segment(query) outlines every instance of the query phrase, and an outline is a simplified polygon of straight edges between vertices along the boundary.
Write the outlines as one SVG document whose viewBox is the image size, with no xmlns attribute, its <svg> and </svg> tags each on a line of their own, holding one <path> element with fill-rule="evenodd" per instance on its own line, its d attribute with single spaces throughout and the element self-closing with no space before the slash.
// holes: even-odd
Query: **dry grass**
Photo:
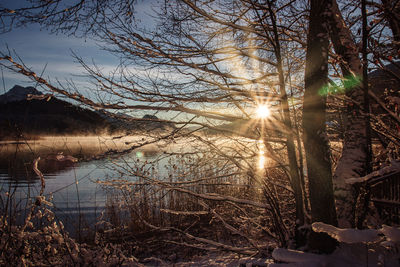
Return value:
<svg viewBox="0 0 400 267">
<path fill-rule="evenodd" d="M 294 214 L 293 196 L 288 188 L 289 184 L 283 172 L 271 167 L 262 172 L 257 170 L 257 151 L 235 150 L 232 143 L 220 142 L 217 146 L 219 153 L 206 146 L 197 146 L 191 143 L 191 150 L 177 151 L 182 144 L 174 144 L 172 148 L 164 144 L 142 146 L 136 162 L 115 161 L 113 173 L 119 173 L 118 177 L 111 177 L 98 181 L 108 193 L 106 209 L 95 225 L 87 227 L 80 235 L 85 243 L 79 243 L 69 237 L 77 246 L 97 255 L 105 262 L 110 263 L 115 255 L 127 255 L 121 258 L 137 257 L 141 262 L 154 263 L 154 259 L 158 258 L 165 262 L 172 263 L 181 260 L 188 260 L 193 256 L 209 251 L 229 251 L 246 255 L 264 255 L 270 253 L 270 248 L 282 243 L 282 238 L 288 240 L 292 234 L 288 229 L 292 229 Z M 40 147 L 54 143 L 63 145 L 85 139 L 85 137 L 72 137 L 67 140 L 61 137 L 41 139 Z M 271 199 L 266 198 L 266 185 L 268 185 L 268 196 L 279 203 L 282 220 L 278 222 L 273 220 L 274 212 L 271 208 Z M 129 139 L 106 140 L 107 148 L 118 142 L 123 146 L 130 142 L 140 142 L 142 138 L 137 137 Z M 243 165 L 236 164 L 240 157 L 233 156 L 238 151 L 251 154 L 248 158 L 243 159 Z M 7 217 L 5 220 L 19 233 L 21 225 Z M 11 240 L 18 238 L 9 231 L 3 230 L 3 235 Z M 30 231 L 42 234 L 42 225 L 35 225 Z M 63 253 L 53 254 L 55 264 L 58 257 L 70 252 L 65 247 Z M 156 155 L 154 149 L 164 148 L 165 153 Z M 79 145 L 71 147 L 67 145 L 69 151 L 79 151 Z M 6 209 L 19 212 L 24 209 L 10 206 Z M 117 248 L 115 254 L 106 253 L 111 247 Z M 7 257 L 27 257 L 24 253 Z M 31 141 L 31 145 L 39 145 L 39 141 Z M 86 259 L 70 259 L 85 263 Z M 43 246 L 32 242 L 29 246 Z M 166 169 L 160 172 L 160 166 Z M 249 169 L 250 164 L 255 167 Z M 145 156 L 151 156 L 151 160 Z"/>
<path fill-rule="evenodd" d="M 143 259 L 152 255 L 166 260 L 172 250 L 179 259 L 190 257 L 200 252 L 218 249 L 235 251 L 244 254 L 263 254 L 268 253 L 270 247 L 276 246 L 280 241 L 281 236 L 277 231 L 284 231 L 283 238 L 289 239 L 291 234 L 287 229 L 292 229 L 294 222 L 294 205 L 291 194 L 287 191 L 288 183 L 283 187 L 276 186 L 283 183 L 285 179 L 282 172 L 269 170 L 266 184 L 270 185 L 270 197 L 282 204 L 281 225 L 277 226 L 277 222 L 273 220 L 268 201 L 265 197 L 264 185 L 252 175 L 233 166 L 227 166 L 227 161 L 215 158 L 208 153 L 179 155 L 169 158 L 169 171 L 168 176 L 163 178 L 149 165 L 138 164 L 124 169 L 125 179 L 112 179 L 99 182 L 104 186 L 111 189 L 106 212 L 103 218 L 109 223 L 102 231 L 115 242 L 137 241 L 138 250 L 136 256 Z"/>
</svg>

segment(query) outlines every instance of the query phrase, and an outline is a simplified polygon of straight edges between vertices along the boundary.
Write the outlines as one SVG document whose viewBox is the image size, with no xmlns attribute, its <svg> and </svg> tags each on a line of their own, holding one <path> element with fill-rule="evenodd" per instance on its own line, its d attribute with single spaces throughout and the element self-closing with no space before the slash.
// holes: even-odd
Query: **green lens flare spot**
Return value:
<svg viewBox="0 0 400 267">
<path fill-rule="evenodd" d="M 326 85 L 319 90 L 318 93 L 321 96 L 325 96 L 329 94 L 337 94 L 344 93 L 351 90 L 355 87 L 360 85 L 362 80 L 361 78 L 362 77 L 350 75 L 352 76 L 345 77 L 338 82 L 338 84 L 334 83 L 336 82 L 330 82 L 332 83 Z"/>
</svg>

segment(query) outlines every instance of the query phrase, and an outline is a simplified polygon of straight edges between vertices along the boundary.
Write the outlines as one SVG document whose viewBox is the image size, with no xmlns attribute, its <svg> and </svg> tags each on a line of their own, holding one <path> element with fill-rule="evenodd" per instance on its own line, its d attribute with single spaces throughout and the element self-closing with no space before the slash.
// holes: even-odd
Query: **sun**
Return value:
<svg viewBox="0 0 400 267">
<path fill-rule="evenodd" d="M 269 106 L 263 105 L 259 105 L 256 110 L 256 114 L 258 118 L 264 119 L 270 116 L 271 113 L 269 108 L 267 107 Z"/>
</svg>

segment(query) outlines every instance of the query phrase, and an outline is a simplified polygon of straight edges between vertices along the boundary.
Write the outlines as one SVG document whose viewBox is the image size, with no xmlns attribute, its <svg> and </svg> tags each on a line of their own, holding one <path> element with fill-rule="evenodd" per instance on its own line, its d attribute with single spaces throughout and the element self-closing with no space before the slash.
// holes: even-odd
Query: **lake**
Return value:
<svg viewBox="0 0 400 267">
<path fill-rule="evenodd" d="M 76 227 L 77 216 L 84 215 L 85 224 L 91 225 L 104 209 L 107 197 L 112 190 L 98 184 L 97 181 L 109 178 L 119 178 L 121 174 L 116 167 L 117 163 L 135 165 L 155 157 L 168 148 L 159 144 L 149 144 L 124 155 L 114 156 L 106 156 L 102 154 L 108 151 L 120 151 L 128 148 L 143 141 L 143 137 L 139 136 L 114 139 L 110 137 L 92 137 L 79 136 L 75 137 L 46 137 L 38 140 L 20 141 L 0 141 L 0 195 L 2 208 L 7 205 L 8 196 L 12 196 L 13 203 L 8 203 L 14 206 L 16 210 L 24 209 L 29 198 L 33 198 L 39 195 L 41 187 L 40 179 L 33 170 L 33 161 L 39 157 L 38 168 L 43 174 L 45 179 L 45 186 L 44 195 L 48 197 L 53 196 L 54 209 L 57 217 L 63 220 L 65 225 L 70 226 L 70 230 Z M 57 155 L 71 156 L 78 159 L 78 163 L 71 160 L 61 161 L 56 160 Z"/>
<path fill-rule="evenodd" d="M 184 159 L 179 152 L 184 150 L 189 156 L 191 152 L 202 153 L 200 148 L 194 144 L 194 140 L 181 143 L 174 141 L 158 141 L 140 136 L 134 136 L 119 138 L 108 136 L 100 137 L 76 136 L 74 137 L 43 137 L 38 140 L 20 141 L 6 141 L 0 142 L 0 186 L 1 208 L 12 206 L 14 211 L 21 211 L 22 217 L 28 200 L 33 199 L 40 193 L 41 185 L 39 177 L 33 170 L 33 161 L 39 157 L 38 168 L 43 174 L 45 181 L 44 195 L 48 198 L 52 195 L 55 214 L 58 219 L 62 220 L 68 231 L 72 234 L 93 227 L 105 210 L 108 201 L 113 201 L 114 197 L 118 190 L 107 185 L 107 181 L 139 182 L 136 170 L 161 180 L 171 181 L 172 177 L 181 181 L 188 179 L 195 173 L 201 173 L 202 177 L 216 175 L 214 170 L 209 169 L 209 163 L 202 165 L 197 161 L 194 165 L 190 156 Z M 224 185 L 242 185 L 242 174 L 228 174 L 226 178 L 218 181 L 218 186 Z M 261 145 L 256 165 L 265 164 L 264 150 Z M 145 145 L 122 154 L 108 153 L 107 152 L 123 151 L 140 144 Z M 209 155 L 211 163 L 218 167 L 218 162 Z M 56 161 L 57 157 L 64 159 L 75 159 L 79 161 L 70 160 Z M 229 149 L 229 144 L 224 141 L 220 145 L 225 144 Z M 247 142 L 255 143 L 253 139 Z M 208 187 L 203 182 L 202 187 Z M 12 204 L 6 201 L 12 199 Z M 156 194 L 162 194 L 158 190 Z"/>
</svg>

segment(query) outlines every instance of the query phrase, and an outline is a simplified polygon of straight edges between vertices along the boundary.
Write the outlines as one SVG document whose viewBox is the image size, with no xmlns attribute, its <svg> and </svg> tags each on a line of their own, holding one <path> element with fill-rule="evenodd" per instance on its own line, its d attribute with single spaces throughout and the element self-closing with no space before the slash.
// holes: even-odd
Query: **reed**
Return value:
<svg viewBox="0 0 400 267">
<path fill-rule="evenodd" d="M 113 164 L 107 165 L 112 175 L 98 180 L 99 185 L 106 194 L 106 207 L 93 224 L 85 217 L 85 213 L 80 211 L 78 219 L 70 220 L 66 226 L 74 225 L 76 233 L 68 232 L 61 226 L 65 219 L 57 218 L 57 210 L 45 195 L 37 206 L 34 193 L 27 198 L 35 200 L 26 203 L 25 207 L 9 204 L 16 199 L 10 192 L 6 198 L 2 198 L 3 227 L 13 225 L 7 229 L 2 229 L 2 237 L 8 245 L 6 251 L 20 251 L 21 245 L 11 246 L 9 242 L 17 244 L 19 236 L 27 231 L 34 236 L 38 234 L 43 236 L 43 241 L 28 240 L 27 246 L 33 246 L 40 251 L 34 254 L 42 257 L 43 243 L 49 240 L 46 230 L 63 237 L 64 243 L 59 244 L 55 235 L 54 244 L 62 247 L 55 247 L 50 258 L 50 263 L 57 264 L 57 258 L 70 253 L 68 246 L 76 246 L 78 252 L 85 248 L 85 253 L 80 252 L 75 256 L 69 256 L 71 264 L 88 262 L 88 255 L 97 254 L 96 259 L 109 263 L 119 255 L 125 260 L 154 263 L 155 258 L 169 263 L 189 259 L 193 256 L 211 251 L 228 251 L 245 255 L 268 255 L 272 248 L 284 243 L 294 234 L 287 229 L 293 229 L 294 219 L 293 195 L 284 172 L 273 166 L 261 170 L 257 169 L 257 148 L 245 152 L 249 154 L 248 158 L 234 156 L 238 153 L 230 144 L 225 147 L 218 146 L 219 151 L 211 151 L 209 147 L 191 143 L 193 150 L 167 150 L 163 153 L 152 153 L 153 149 L 141 150 L 141 154 L 118 155 L 109 159 Z M 7 259 L 14 257 L 35 261 L 27 252 L 3 256 Z M 48 217 L 37 217 L 41 214 L 47 213 Z M 79 182 L 75 175 L 75 186 Z M 39 161 L 38 170 L 42 167 Z M 19 217 L 19 221 L 12 220 Z"/>
</svg>

